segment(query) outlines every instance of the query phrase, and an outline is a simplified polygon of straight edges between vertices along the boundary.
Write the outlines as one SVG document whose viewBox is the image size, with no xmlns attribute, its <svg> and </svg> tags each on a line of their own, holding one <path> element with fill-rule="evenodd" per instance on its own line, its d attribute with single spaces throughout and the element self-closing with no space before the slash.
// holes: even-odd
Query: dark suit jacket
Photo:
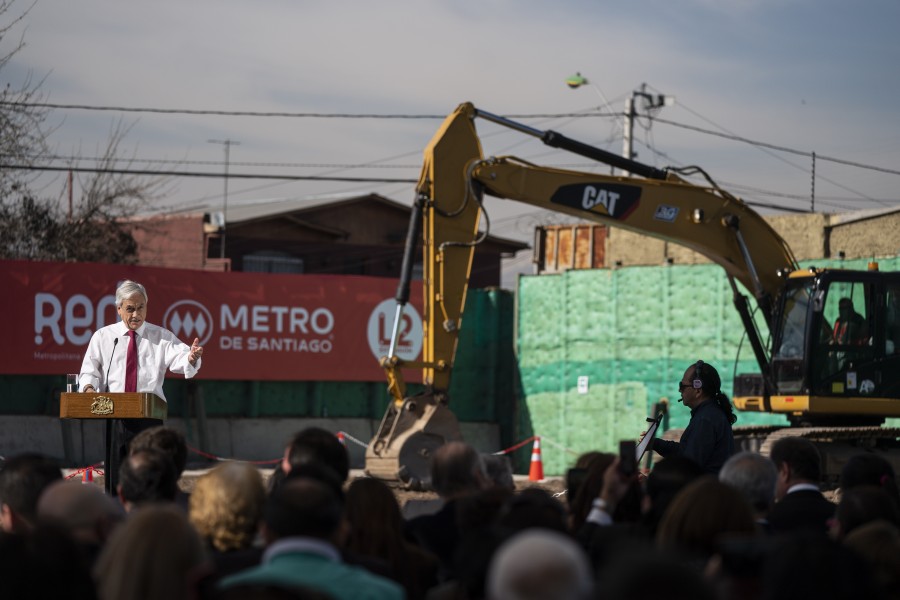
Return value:
<svg viewBox="0 0 900 600">
<path fill-rule="evenodd" d="M 794 532 L 804 530 L 813 530 L 819 532 L 828 532 L 828 521 L 835 515 L 836 505 L 825 498 L 821 492 L 814 490 L 799 490 L 787 494 L 778 502 L 774 506 L 768 516 L 769 525 L 773 533 Z"/>
<path fill-rule="evenodd" d="M 407 538 L 418 546 L 434 555 L 440 563 L 438 577 L 442 582 L 456 576 L 454 561 L 456 548 L 459 543 L 459 531 L 457 521 L 457 502 L 452 500 L 445 503 L 443 507 L 436 513 L 417 516 L 405 523 L 404 532 Z"/>
</svg>

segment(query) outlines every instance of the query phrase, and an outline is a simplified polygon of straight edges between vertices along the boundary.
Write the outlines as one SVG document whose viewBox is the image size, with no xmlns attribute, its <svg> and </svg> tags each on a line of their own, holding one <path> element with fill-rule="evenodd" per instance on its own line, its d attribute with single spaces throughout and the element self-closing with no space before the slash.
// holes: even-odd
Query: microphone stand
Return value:
<svg viewBox="0 0 900 600">
<path fill-rule="evenodd" d="M 108 495 L 113 496 L 115 491 L 113 488 L 113 481 L 115 478 L 112 472 L 113 460 L 112 462 L 114 423 L 117 419 L 105 419 L 105 455 L 104 490 Z M 109 393 L 109 373 L 119 338 L 115 337 L 114 342 L 106 374 L 105 384 L 106 392 Z"/>
</svg>

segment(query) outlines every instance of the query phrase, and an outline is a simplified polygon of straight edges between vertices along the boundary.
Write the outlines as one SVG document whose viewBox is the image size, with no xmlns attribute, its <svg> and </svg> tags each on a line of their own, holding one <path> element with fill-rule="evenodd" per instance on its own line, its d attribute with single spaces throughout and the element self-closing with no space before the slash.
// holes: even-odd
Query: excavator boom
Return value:
<svg viewBox="0 0 900 600">
<path fill-rule="evenodd" d="M 754 393 L 758 392 L 757 410 L 772 410 L 771 397 L 777 397 L 787 376 L 773 368 L 774 349 L 763 344 L 746 299 L 735 282 L 750 292 L 769 327 L 771 338 L 780 340 L 788 326 L 781 317 L 795 305 L 811 312 L 800 329 L 821 321 L 828 279 L 814 274 L 814 286 L 801 289 L 787 305 L 783 296 L 788 276 L 799 268 L 787 243 L 762 217 L 742 201 L 709 181 L 707 187 L 687 182 L 673 169 L 658 169 L 579 142 L 552 131 L 542 131 L 478 109 L 466 102 L 449 115 L 426 148 L 424 164 L 417 186 L 417 207 L 412 220 L 421 219 L 423 251 L 424 338 L 422 363 L 409 363 L 392 356 L 382 358 L 393 400 L 367 451 L 367 469 L 376 476 L 410 482 L 426 482 L 429 452 L 446 440 L 460 438 L 458 425 L 447 405 L 447 396 L 475 246 L 487 235 L 480 227 L 483 193 L 627 230 L 687 247 L 724 268 L 733 289 L 735 303 L 762 374 Z M 485 157 L 475 128 L 475 119 L 479 117 L 541 139 L 545 143 L 627 171 L 629 176 L 615 176 L 538 166 L 511 156 Z M 426 393 L 408 399 L 400 372 L 403 367 L 422 367 Z M 812 337 L 805 329 L 801 331 L 809 356 L 814 356 Z M 798 364 L 792 357 L 791 368 L 811 370 L 809 360 Z M 398 290 L 399 306 L 409 296 Z M 872 286 L 873 293 L 885 294 L 883 287 Z M 409 286 L 408 272 L 401 279 Z M 780 353 L 781 365 L 788 364 Z"/>
</svg>

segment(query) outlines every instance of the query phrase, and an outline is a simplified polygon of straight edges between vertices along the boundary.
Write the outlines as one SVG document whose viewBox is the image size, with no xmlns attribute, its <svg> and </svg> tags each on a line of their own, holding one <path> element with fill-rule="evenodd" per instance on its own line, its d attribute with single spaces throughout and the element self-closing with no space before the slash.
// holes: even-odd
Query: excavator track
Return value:
<svg viewBox="0 0 900 600">
<path fill-rule="evenodd" d="M 796 427 L 772 425 L 734 427 L 734 433 L 737 451 L 748 451 L 757 452 L 765 456 L 770 456 L 772 447 L 778 440 L 791 437 L 802 437 L 813 442 L 821 453 L 823 466 L 823 486 L 827 489 L 837 489 L 841 470 L 851 456 L 864 452 L 879 453 L 893 465 L 895 472 L 900 472 L 900 428 L 871 426 L 849 427 Z M 678 441 L 684 429 L 672 429 L 665 432 L 660 438 Z"/>
<path fill-rule="evenodd" d="M 900 470 L 900 428 L 868 426 L 870 427 L 783 427 L 769 433 L 759 447 L 759 452 L 765 456 L 770 456 L 772 447 L 778 440 L 791 437 L 801 437 L 812 441 L 821 452 L 823 467 L 823 484 L 830 489 L 837 488 L 841 470 L 851 456 L 864 452 L 878 453 L 888 460 L 894 467 L 895 471 Z"/>
<path fill-rule="evenodd" d="M 735 441 L 736 451 L 745 451 L 760 452 L 761 447 L 765 441 L 770 435 L 788 427 L 781 425 L 748 425 L 744 426 L 735 426 L 733 430 Z"/>
</svg>

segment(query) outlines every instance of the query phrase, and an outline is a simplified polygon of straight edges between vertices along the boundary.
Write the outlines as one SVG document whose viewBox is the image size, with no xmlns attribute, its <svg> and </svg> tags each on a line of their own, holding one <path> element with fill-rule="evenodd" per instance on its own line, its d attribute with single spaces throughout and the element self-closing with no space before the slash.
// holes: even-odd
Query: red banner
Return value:
<svg viewBox="0 0 900 600">
<path fill-rule="evenodd" d="M 106 264 L 0 261 L 0 307 L 4 336 L 0 352 L 0 374 L 61 374 L 77 372 L 93 331 L 117 320 L 114 295 L 118 283 L 128 278 L 144 285 L 148 293 L 148 321 L 169 329 L 188 345 L 198 337 L 205 350 L 198 379 L 381 381 L 385 378 L 377 360 L 388 352 L 394 317 L 397 280 L 362 276 L 223 273 Z M 421 286 L 414 286 L 413 297 L 402 318 L 396 354 L 407 360 L 420 359 L 422 341 Z M 411 381 L 421 381 L 420 370 L 403 374 Z"/>
</svg>

